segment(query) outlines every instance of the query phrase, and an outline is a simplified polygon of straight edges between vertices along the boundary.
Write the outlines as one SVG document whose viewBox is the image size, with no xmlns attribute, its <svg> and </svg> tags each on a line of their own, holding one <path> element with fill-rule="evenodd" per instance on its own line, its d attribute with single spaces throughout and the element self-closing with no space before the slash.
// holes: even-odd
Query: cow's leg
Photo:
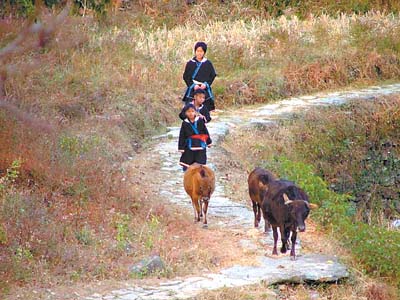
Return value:
<svg viewBox="0 0 400 300">
<path fill-rule="evenodd" d="M 258 217 L 258 213 L 257 215 L 258 210 L 256 209 L 259 209 L 258 206 L 257 202 L 253 201 L 252 200 L 252 204 L 254 215 L 254 224 L 255 228 L 257 228 L 259 224 Z"/>
<path fill-rule="evenodd" d="M 200 213 L 199 217 L 202 218 L 203 216 L 203 210 L 202 209 L 203 201 L 199 196 L 199 201 L 198 199 L 200 209 Z"/>
<path fill-rule="evenodd" d="M 267 233 L 271 231 L 271 226 L 267 219 L 265 217 L 264 220 L 264 233 Z"/>
<path fill-rule="evenodd" d="M 203 227 L 208 227 L 207 222 L 207 218 L 206 218 L 208 207 L 208 200 L 204 201 L 203 200 L 202 207 L 204 209 L 202 209 L 204 213 L 204 216 Z"/>
<path fill-rule="evenodd" d="M 286 246 L 287 250 L 288 250 L 292 249 L 290 247 L 289 239 L 290 235 L 290 231 L 291 231 L 289 227 L 286 227 L 285 230 L 286 239 L 287 243 L 286 241 Z"/>
<path fill-rule="evenodd" d="M 292 231 L 291 241 L 292 243 L 292 247 L 290 255 L 292 260 L 295 260 L 296 259 L 295 252 L 295 247 L 297 235 L 297 231 L 295 230 Z"/>
<path fill-rule="evenodd" d="M 274 241 L 274 245 L 272 254 L 274 255 L 278 255 L 277 250 L 277 249 L 278 233 L 277 228 L 276 226 L 272 226 L 273 235 Z"/>
<path fill-rule="evenodd" d="M 286 246 L 287 248 L 287 241 L 288 237 L 286 236 L 286 232 L 284 227 L 283 226 L 279 226 L 281 237 L 282 245 L 281 249 L 281 253 L 286 253 L 287 249 Z"/>
<path fill-rule="evenodd" d="M 195 215 L 194 220 L 195 222 L 199 222 L 200 220 L 200 213 L 199 198 L 200 197 L 196 196 L 194 197 L 193 197 L 192 201 L 194 208 L 194 213 Z"/>
<path fill-rule="evenodd" d="M 257 203 L 257 224 L 258 226 L 261 220 L 261 207 L 259 203 Z"/>
</svg>

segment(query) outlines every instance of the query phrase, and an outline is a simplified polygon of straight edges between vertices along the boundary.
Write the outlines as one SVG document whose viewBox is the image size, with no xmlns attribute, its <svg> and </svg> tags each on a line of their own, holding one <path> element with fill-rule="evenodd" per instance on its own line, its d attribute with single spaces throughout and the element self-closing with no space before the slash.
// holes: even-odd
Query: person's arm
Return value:
<svg viewBox="0 0 400 300">
<path fill-rule="evenodd" d="M 211 121 L 211 117 L 209 111 L 206 106 L 203 105 L 203 107 L 200 111 L 200 113 L 203 117 L 204 116 L 206 123 L 210 122 Z"/>
<path fill-rule="evenodd" d="M 209 148 L 212 143 L 212 141 L 207 128 L 205 125 L 205 122 L 203 121 L 201 122 L 202 126 L 202 132 L 200 133 L 206 134 L 208 137 L 206 143 Z"/>
<path fill-rule="evenodd" d="M 208 79 L 206 80 L 209 85 L 210 86 L 211 86 L 214 80 L 217 75 L 213 65 L 210 60 L 209 62 L 208 60 L 208 62 L 207 66 L 209 70 L 208 70 L 209 72 Z"/>
<path fill-rule="evenodd" d="M 192 65 L 191 61 L 188 61 L 185 67 L 185 70 L 183 74 L 183 79 L 188 87 L 192 85 L 193 83 L 192 79 L 192 75 L 194 71 L 193 64 Z"/>
<path fill-rule="evenodd" d="M 182 123 L 179 136 L 178 145 L 178 151 L 183 152 L 185 151 L 186 138 L 184 128 L 184 123 Z"/>
</svg>

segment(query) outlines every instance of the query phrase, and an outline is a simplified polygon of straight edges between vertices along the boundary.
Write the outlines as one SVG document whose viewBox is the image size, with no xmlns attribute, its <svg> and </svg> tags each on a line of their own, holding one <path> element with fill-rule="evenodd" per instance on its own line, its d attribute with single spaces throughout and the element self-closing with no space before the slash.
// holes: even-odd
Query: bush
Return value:
<svg viewBox="0 0 400 300">
<path fill-rule="evenodd" d="M 388 278 L 400 287 L 400 232 L 396 231 L 389 231 L 384 228 L 369 225 L 355 220 L 355 209 L 349 200 L 351 199 L 348 195 L 338 194 L 329 190 L 327 184 L 318 176 L 314 174 L 312 166 L 304 163 L 291 161 L 283 157 L 279 157 L 275 162 L 266 166 L 268 169 L 272 169 L 280 175 L 294 181 L 309 194 L 311 202 L 319 204 L 320 208 L 313 214 L 315 218 L 325 229 L 330 230 L 336 235 L 337 239 L 347 247 L 366 272 L 379 277 L 384 277 Z"/>
<path fill-rule="evenodd" d="M 297 159 L 313 165 L 319 174 L 330 184 L 330 188 L 340 193 L 351 193 L 357 205 L 357 219 L 371 224 L 385 226 L 387 222 L 385 219 L 394 218 L 400 213 L 398 200 L 400 178 L 398 172 L 400 165 L 400 153 L 396 146 L 400 141 L 400 135 L 397 129 L 400 121 L 400 115 L 398 108 L 400 101 L 399 97 L 377 99 L 373 102 L 355 101 L 337 108 L 320 109 L 317 119 L 314 113 L 308 113 L 302 121 L 298 120 L 292 128 L 294 139 L 293 152 L 298 153 Z"/>
<path fill-rule="evenodd" d="M 25 16 L 25 17 L 33 15 L 35 11 L 35 7 L 39 1 L 31 0 L 7 0 L 1 3 L 0 6 L 2 12 L 10 11 L 19 16 Z M 110 4 L 110 0 L 74 0 L 75 11 L 77 11 L 81 8 L 94 11 L 98 15 L 102 16 L 107 13 L 107 9 Z M 61 5 L 66 1 L 60 0 L 44 0 L 44 5 L 50 8 L 56 6 Z"/>
<path fill-rule="evenodd" d="M 286 9 L 299 7 L 302 1 L 298 0 L 251 0 L 250 2 L 251 4 L 256 6 L 257 8 L 265 10 L 268 14 L 274 17 L 276 17 L 280 16 L 284 14 Z"/>
<path fill-rule="evenodd" d="M 398 12 L 400 8 L 400 5 L 397 0 L 379 1 L 381 0 L 362 0 L 342 1 L 320 0 L 303 1 L 295 0 L 248 0 L 249 3 L 260 9 L 262 9 L 270 15 L 274 17 L 282 15 L 291 10 L 293 10 L 298 15 L 304 17 L 311 13 L 316 14 L 327 13 L 333 15 L 341 13 L 350 13 L 363 14 L 372 10 L 385 10 L 391 12 Z"/>
</svg>

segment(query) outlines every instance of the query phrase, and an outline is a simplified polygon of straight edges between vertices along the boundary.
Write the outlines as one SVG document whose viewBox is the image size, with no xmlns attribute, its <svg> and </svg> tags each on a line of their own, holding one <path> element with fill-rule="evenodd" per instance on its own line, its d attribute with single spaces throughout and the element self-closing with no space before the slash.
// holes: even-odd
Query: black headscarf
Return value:
<svg viewBox="0 0 400 300">
<path fill-rule="evenodd" d="M 207 44 L 203 42 L 199 41 L 201 42 L 197 42 L 194 47 L 194 51 L 196 51 L 197 48 L 200 47 L 204 50 L 205 53 L 207 50 Z"/>
</svg>

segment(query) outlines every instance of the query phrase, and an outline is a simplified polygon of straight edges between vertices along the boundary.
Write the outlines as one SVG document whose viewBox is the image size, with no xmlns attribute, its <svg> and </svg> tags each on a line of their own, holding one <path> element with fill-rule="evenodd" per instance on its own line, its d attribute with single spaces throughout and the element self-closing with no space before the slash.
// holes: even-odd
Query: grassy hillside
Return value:
<svg viewBox="0 0 400 300">
<path fill-rule="evenodd" d="M 176 124 L 184 86 L 182 76 L 184 64 L 193 54 L 192 47 L 197 40 L 205 40 L 209 46 L 208 56 L 216 67 L 218 76 L 213 86 L 218 109 L 255 103 L 266 103 L 288 96 L 341 87 L 367 85 L 398 79 L 400 72 L 400 52 L 399 17 L 379 11 L 358 15 L 344 14 L 331 16 L 319 13 L 300 19 L 289 11 L 280 17 L 271 18 L 254 3 L 239 1 L 200 1 L 198 5 L 187 6 L 177 1 L 140 1 L 121 11 L 112 12 L 100 22 L 89 12 L 84 16 L 70 15 L 51 32 L 45 31 L 25 35 L 20 47 L 5 58 L 1 56 L 0 73 L 2 94 L 0 102 L 0 260 L 0 289 L 4 292 L 17 285 L 50 284 L 52 276 L 70 281 L 112 277 L 125 278 L 121 266 L 134 252 L 137 257 L 150 253 L 159 247 L 154 243 L 148 244 L 139 231 L 162 233 L 168 221 L 168 212 L 150 215 L 147 201 L 139 187 L 128 185 L 122 163 L 144 152 L 151 136 L 164 131 L 167 125 Z M 0 20 L 0 48 L 6 49 L 30 23 L 30 19 L 19 19 L 7 15 Z M 55 17 L 49 12 L 43 11 L 36 15 L 36 21 L 51 29 Z M 128 243 L 133 252 L 126 253 Z"/>
</svg>

